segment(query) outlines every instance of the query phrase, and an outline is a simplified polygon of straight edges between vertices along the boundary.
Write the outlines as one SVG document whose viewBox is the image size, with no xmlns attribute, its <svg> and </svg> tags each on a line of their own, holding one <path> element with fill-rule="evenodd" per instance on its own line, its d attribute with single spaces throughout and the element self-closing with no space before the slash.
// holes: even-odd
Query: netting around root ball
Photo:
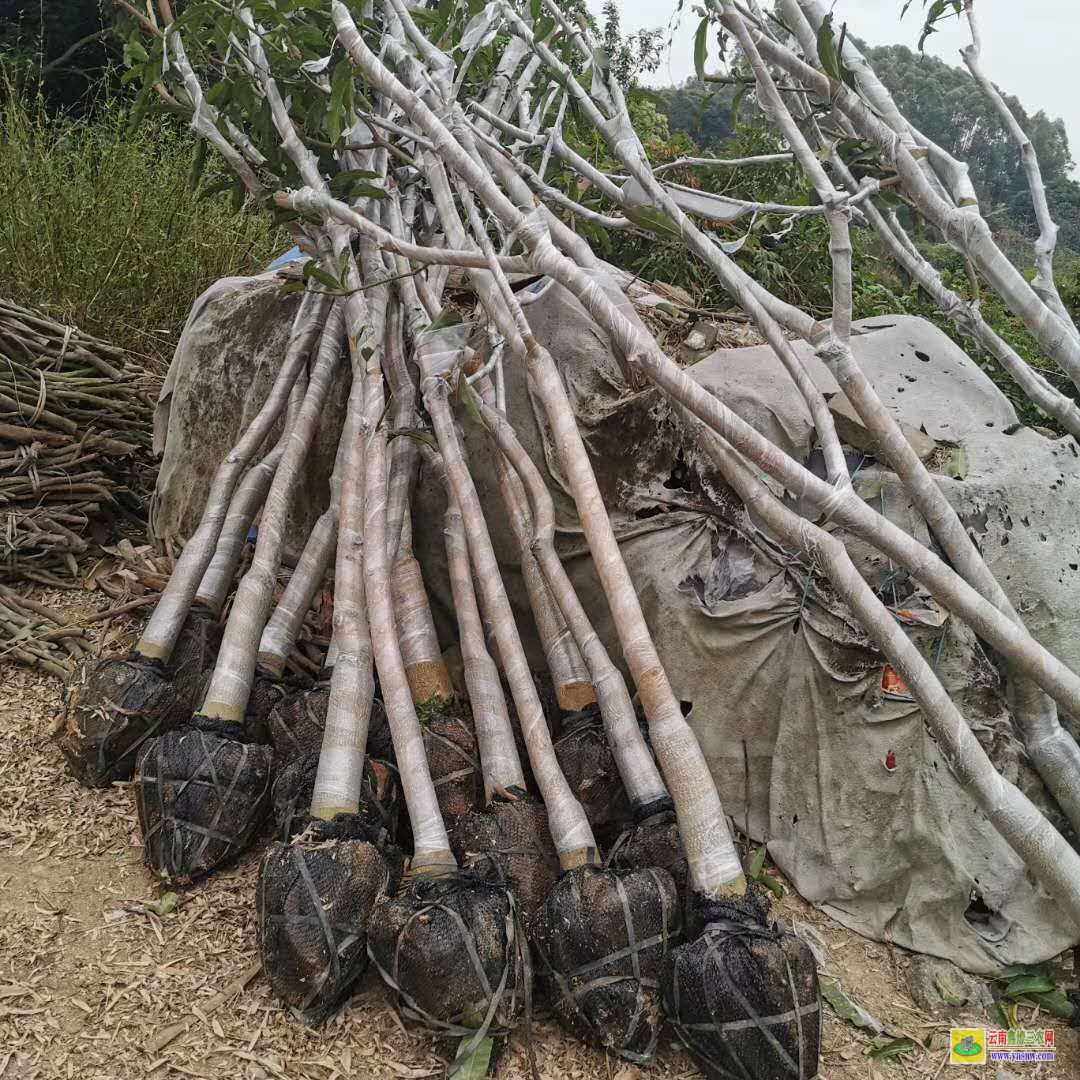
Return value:
<svg viewBox="0 0 1080 1080">
<path fill-rule="evenodd" d="M 134 773 L 137 755 L 146 741 L 189 721 L 203 690 L 207 673 L 212 669 L 220 637 L 219 625 L 207 614 L 196 609 L 186 619 L 169 666 L 134 655 L 124 658 L 98 658 L 81 663 L 67 685 L 61 719 L 54 737 L 74 777 L 87 787 L 104 787 L 116 780 L 129 780 Z"/>
<path fill-rule="evenodd" d="M 246 741 L 258 743 L 270 743 L 269 719 L 273 711 L 285 700 L 296 692 L 296 688 L 285 682 L 259 672 L 255 676 L 245 711 L 244 723 Z"/>
<path fill-rule="evenodd" d="M 560 872 L 559 858 L 550 835 L 546 810 L 539 800 L 526 794 L 513 801 L 495 800 L 486 808 L 456 819 L 451 829 L 451 841 L 455 855 L 462 865 L 481 868 L 486 864 L 493 865 L 498 875 L 508 882 L 514 893 L 527 933 L 532 933 L 547 896 Z"/>
<path fill-rule="evenodd" d="M 666 870 L 673 877 L 679 897 L 686 897 L 689 871 L 674 811 L 663 811 L 641 819 L 624 830 L 609 848 L 605 864 L 614 869 L 633 869 L 656 867 Z"/>
<path fill-rule="evenodd" d="M 632 818 L 632 809 L 604 731 L 597 706 L 591 706 L 584 711 L 568 719 L 566 728 L 555 743 L 555 750 L 562 770 L 572 790 L 582 805 L 592 828 L 601 830 L 623 824 Z"/>
<path fill-rule="evenodd" d="M 256 896 L 260 953 L 272 989 L 286 1004 L 300 1011 L 309 1023 L 320 1023 L 343 1004 L 368 967 L 367 927 L 376 902 L 394 886 L 391 870 L 377 847 L 364 838 L 363 827 L 347 818 L 335 818 L 333 822 L 313 822 L 303 838 L 286 845 L 277 841 L 270 846 L 260 864 Z"/>
<path fill-rule="evenodd" d="M 753 899 L 740 904 L 711 905 L 703 933 L 673 951 L 664 975 L 664 1007 L 669 1021 L 704 1073 L 710 1078 L 753 1077 L 757 1080 L 808 1080 L 817 1075 L 821 1036 L 821 1004 L 815 960 L 809 948 L 791 933 L 765 925 Z"/>
<path fill-rule="evenodd" d="M 316 752 L 295 760 L 276 772 L 271 791 L 271 799 L 277 840 L 287 842 L 305 830 L 312 821 L 309 812 L 318 768 L 319 756 Z M 366 757 L 359 809 L 354 817 L 362 825 L 364 838 L 381 845 L 393 840 L 396 835 L 400 808 L 400 791 L 396 771 L 386 763 Z"/>
<path fill-rule="evenodd" d="M 503 884 L 467 871 L 436 878 L 417 877 L 406 883 L 397 895 L 377 903 L 368 928 L 369 953 L 386 984 L 397 994 L 402 1014 L 448 1036 L 475 1035 L 507 1029 L 513 1021 L 528 991 L 527 958 L 516 905 L 509 890 Z"/>
<path fill-rule="evenodd" d="M 550 893 L 534 938 L 549 981 L 552 1004 L 562 1023 L 579 1038 L 637 1063 L 647 1062 L 654 1053 L 663 1021 L 659 982 L 671 948 L 680 930 L 681 922 L 675 887 L 669 873 L 656 869 L 617 871 L 585 867 L 567 872 Z"/>
<path fill-rule="evenodd" d="M 474 811 L 483 804 L 483 781 L 478 750 L 470 719 L 452 707 L 428 706 L 421 710 L 421 726 L 426 756 L 442 816 L 448 824 L 457 818 Z"/>
<path fill-rule="evenodd" d="M 166 878 L 182 883 L 200 878 L 246 849 L 269 807 L 272 752 L 268 746 L 240 742 L 238 725 L 199 719 L 197 723 L 150 741 L 141 753 L 136 767 L 135 793 L 147 867 Z"/>
<path fill-rule="evenodd" d="M 330 696 L 329 682 L 325 681 L 308 690 L 299 690 L 289 694 L 276 703 L 267 717 L 267 735 L 274 748 L 276 762 L 281 765 L 320 751 Z M 393 762 L 394 756 L 392 740 L 383 704 L 377 699 L 372 703 L 367 744 L 367 753 L 377 759 Z"/>
</svg>

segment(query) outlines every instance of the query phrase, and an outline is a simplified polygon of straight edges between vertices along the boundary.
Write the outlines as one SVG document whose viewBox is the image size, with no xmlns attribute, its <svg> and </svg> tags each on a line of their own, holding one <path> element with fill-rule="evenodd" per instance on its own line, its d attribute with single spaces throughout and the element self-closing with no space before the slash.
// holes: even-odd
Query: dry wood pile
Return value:
<svg viewBox="0 0 1080 1080">
<path fill-rule="evenodd" d="M 151 446 L 153 406 L 158 379 L 131 359 L 124 351 L 34 311 L 0 299 L 0 578 L 5 582 L 0 601 L 0 653 L 59 675 L 67 674 L 67 659 L 81 656 L 81 632 L 11 587 L 27 581 L 68 588 L 79 573 L 79 561 L 94 551 L 95 528 L 116 515 L 138 511 L 152 478 Z M 112 532 L 101 530 L 98 540 Z"/>
<path fill-rule="evenodd" d="M 46 581 L 58 571 L 75 576 L 77 557 L 86 553 L 90 542 L 86 534 L 91 520 L 124 498 L 130 504 L 142 484 L 139 472 L 148 463 L 156 378 L 137 365 L 118 348 L 8 301 L 0 301 L 0 500 L 4 512 L 3 574 Z"/>
</svg>

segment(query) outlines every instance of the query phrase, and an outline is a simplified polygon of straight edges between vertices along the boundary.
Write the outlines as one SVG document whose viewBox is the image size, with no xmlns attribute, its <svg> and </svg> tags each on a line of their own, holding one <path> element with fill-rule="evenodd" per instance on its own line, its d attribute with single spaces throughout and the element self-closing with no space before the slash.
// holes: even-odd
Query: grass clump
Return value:
<svg viewBox="0 0 1080 1080">
<path fill-rule="evenodd" d="M 258 272 L 290 242 L 265 214 L 237 211 L 227 194 L 206 195 L 193 191 L 190 182 L 196 144 L 191 135 L 169 116 L 151 118 L 132 128 L 125 105 L 110 99 L 85 118 L 49 115 L 37 100 L 17 95 L 10 83 L 0 88 L 0 293 L 142 355 L 158 371 L 167 364 L 193 299 L 218 277 Z"/>
</svg>

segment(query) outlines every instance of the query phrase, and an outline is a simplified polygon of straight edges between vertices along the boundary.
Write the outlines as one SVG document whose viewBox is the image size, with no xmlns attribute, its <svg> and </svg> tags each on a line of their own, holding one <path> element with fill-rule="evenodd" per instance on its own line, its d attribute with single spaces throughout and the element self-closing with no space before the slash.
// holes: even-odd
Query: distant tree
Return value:
<svg viewBox="0 0 1080 1080">
<path fill-rule="evenodd" d="M 1031 201 L 1017 149 L 990 102 L 966 70 L 899 44 L 865 49 L 866 55 L 901 109 L 921 132 L 967 163 L 976 188 L 996 226 L 1008 225 L 1029 234 L 1035 227 Z M 1080 186 L 1068 176 L 1074 165 L 1063 121 L 1049 118 L 1042 110 L 1030 115 L 1013 95 L 1003 95 L 1035 148 L 1048 190 L 1051 209 L 1061 227 L 1060 244 L 1080 249 L 1080 222 L 1076 219 L 1080 201 Z"/>
<path fill-rule="evenodd" d="M 717 87 L 690 77 L 678 88 L 666 88 L 656 92 L 657 105 L 667 116 L 671 130 L 685 132 L 702 149 L 717 149 L 734 131 L 735 124 L 732 116 L 733 88 L 729 86 Z"/>
</svg>

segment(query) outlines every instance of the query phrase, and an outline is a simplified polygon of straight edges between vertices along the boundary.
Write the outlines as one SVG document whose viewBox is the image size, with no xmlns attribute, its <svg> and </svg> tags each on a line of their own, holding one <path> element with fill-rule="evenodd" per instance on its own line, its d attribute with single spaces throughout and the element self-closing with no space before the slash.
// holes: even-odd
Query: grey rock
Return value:
<svg viewBox="0 0 1080 1080">
<path fill-rule="evenodd" d="M 917 956 L 912 959 L 909 975 L 909 987 L 912 998 L 919 1008 L 931 1015 L 946 1015 L 956 1012 L 969 1012 L 973 1009 L 985 1009 L 993 1005 L 993 998 L 987 986 L 983 981 L 964 972 L 950 961 L 928 956 Z"/>
</svg>

